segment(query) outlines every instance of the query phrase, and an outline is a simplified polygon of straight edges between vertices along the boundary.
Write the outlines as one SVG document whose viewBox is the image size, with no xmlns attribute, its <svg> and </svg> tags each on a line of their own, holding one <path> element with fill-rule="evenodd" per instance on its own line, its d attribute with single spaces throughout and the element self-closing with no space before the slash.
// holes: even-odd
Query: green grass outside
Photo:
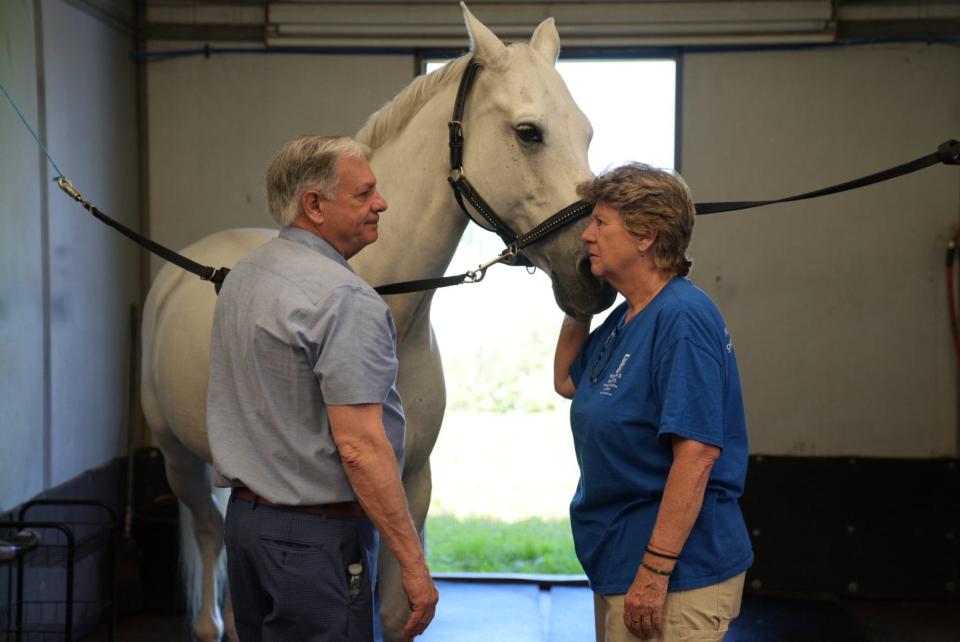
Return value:
<svg viewBox="0 0 960 642">
<path fill-rule="evenodd" d="M 431 570 L 437 572 L 503 572 L 545 574 L 582 574 L 583 570 L 575 556 L 568 518 L 546 520 L 534 517 L 511 523 L 491 518 L 472 517 L 461 519 L 443 513 L 428 516 L 426 528 L 427 556 Z"/>
</svg>

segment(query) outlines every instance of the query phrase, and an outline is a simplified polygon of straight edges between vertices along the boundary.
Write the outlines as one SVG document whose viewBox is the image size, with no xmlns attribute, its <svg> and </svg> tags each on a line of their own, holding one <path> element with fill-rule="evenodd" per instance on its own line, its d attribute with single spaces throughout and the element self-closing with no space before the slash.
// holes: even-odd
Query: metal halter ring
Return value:
<svg viewBox="0 0 960 642">
<path fill-rule="evenodd" d="M 519 255 L 520 251 L 518 247 L 516 242 L 515 242 L 508 245 L 500 254 L 501 260 L 511 264 L 515 262 Z"/>
</svg>

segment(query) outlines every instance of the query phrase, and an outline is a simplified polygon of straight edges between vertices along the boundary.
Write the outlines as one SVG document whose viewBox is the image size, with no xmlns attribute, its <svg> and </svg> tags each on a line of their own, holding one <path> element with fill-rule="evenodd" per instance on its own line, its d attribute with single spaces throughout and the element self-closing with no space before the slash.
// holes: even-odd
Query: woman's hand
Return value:
<svg viewBox="0 0 960 642">
<path fill-rule="evenodd" d="M 641 639 L 649 639 L 659 635 L 662 631 L 663 610 L 668 588 L 668 577 L 656 574 L 641 566 L 634 580 L 625 596 L 624 605 L 624 623 L 630 632 Z"/>
</svg>

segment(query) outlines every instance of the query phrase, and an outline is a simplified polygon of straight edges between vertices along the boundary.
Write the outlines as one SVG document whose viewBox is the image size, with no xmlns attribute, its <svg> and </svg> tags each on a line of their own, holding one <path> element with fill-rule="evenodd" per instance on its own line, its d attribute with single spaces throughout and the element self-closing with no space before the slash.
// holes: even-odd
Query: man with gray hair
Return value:
<svg viewBox="0 0 960 642">
<path fill-rule="evenodd" d="M 403 586 L 413 612 L 402 632 L 408 640 L 422 633 L 433 618 L 438 598 L 400 481 L 406 420 L 397 390 L 396 330 L 389 307 L 350 267 L 346 260 L 378 239 L 378 221 L 387 204 L 377 190 L 366 146 L 345 137 L 304 136 L 285 144 L 267 170 L 267 196 L 270 212 L 281 226 L 280 235 L 241 259 L 225 279 L 214 313 L 207 411 L 210 446 L 219 484 L 232 487 L 224 531 L 231 594 L 240 642 L 265 640 L 372 641 L 374 637 L 373 593 L 380 536 L 400 562 Z"/>
</svg>

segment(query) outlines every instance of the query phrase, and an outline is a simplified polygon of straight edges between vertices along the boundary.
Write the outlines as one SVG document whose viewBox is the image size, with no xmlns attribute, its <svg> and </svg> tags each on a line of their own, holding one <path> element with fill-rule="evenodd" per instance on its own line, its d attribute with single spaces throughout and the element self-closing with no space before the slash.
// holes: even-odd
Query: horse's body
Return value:
<svg viewBox="0 0 960 642">
<path fill-rule="evenodd" d="M 529 45 L 506 46 L 464 9 L 477 60 L 483 65 L 463 119 L 466 138 L 464 165 L 473 183 L 515 231 L 524 232 L 574 200 L 574 185 L 590 175 L 586 160 L 591 128 L 553 68 L 559 49 L 559 38 L 551 19 L 539 25 Z M 151 288 L 144 310 L 142 395 L 145 415 L 165 458 L 170 485 L 191 514 L 202 564 L 195 634 L 201 640 L 218 640 L 224 627 L 218 614 L 216 570 L 222 547 L 222 516 L 211 493 L 205 413 L 210 333 L 215 297 L 212 286 L 166 265 Z M 374 149 L 370 161 L 389 207 L 380 222 L 380 241 L 352 259 L 352 267 L 371 284 L 436 277 L 445 272 L 467 223 L 447 186 L 447 125 L 465 59 L 456 60 L 432 75 L 418 79 L 375 115 L 356 137 Z M 422 531 L 431 493 L 429 458 L 443 418 L 445 395 L 440 356 L 428 317 L 433 292 L 388 297 L 398 329 L 399 387 L 408 421 L 403 481 L 414 522 Z M 613 293 L 593 279 L 579 236 L 583 226 L 576 223 L 525 251 L 534 264 L 551 275 L 558 305 L 569 314 L 585 315 L 610 305 Z M 276 234 L 268 230 L 232 230 L 211 235 L 186 249 L 185 254 L 204 264 L 232 266 L 237 259 Z M 380 566 L 381 613 L 386 640 L 396 640 L 409 611 L 394 558 L 384 550 Z M 516 133 L 519 125 L 534 126 L 542 132 L 542 143 L 521 140 Z"/>
</svg>

